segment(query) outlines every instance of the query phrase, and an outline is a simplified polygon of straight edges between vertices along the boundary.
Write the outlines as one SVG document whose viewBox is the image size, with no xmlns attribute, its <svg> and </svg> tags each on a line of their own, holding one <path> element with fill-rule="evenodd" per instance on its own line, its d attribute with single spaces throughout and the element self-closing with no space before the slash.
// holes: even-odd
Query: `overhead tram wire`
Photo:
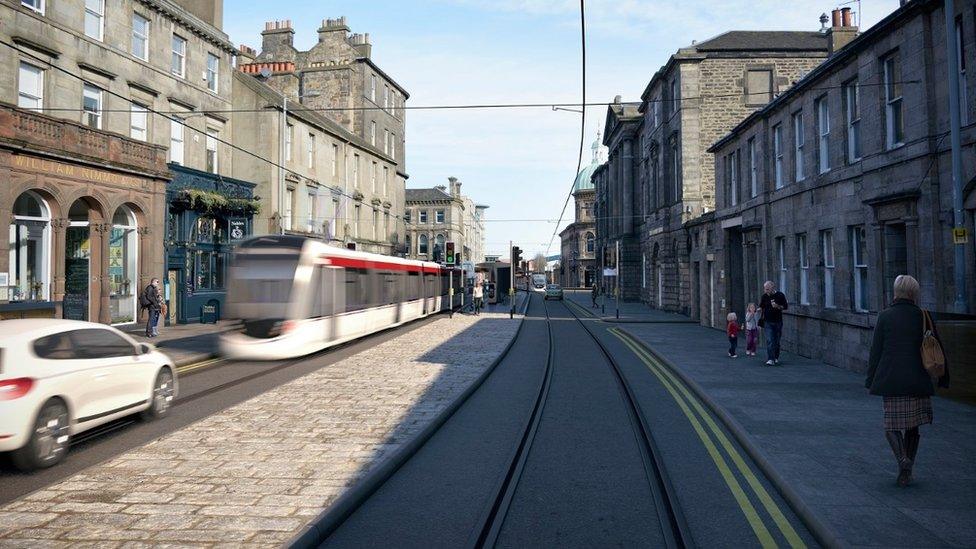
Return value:
<svg viewBox="0 0 976 549">
<path fill-rule="evenodd" d="M 575 186 L 575 179 L 581 170 L 585 138 L 586 116 L 586 42 L 585 15 L 585 0 L 580 0 L 581 58 L 581 91 L 582 99 L 581 103 L 582 107 L 580 130 L 580 137 L 577 168 L 574 173 L 573 182 L 568 193 L 558 220 L 546 249 L 545 256 L 548 256 L 554 239 L 558 232 L 560 224 L 564 215 Z"/>
<path fill-rule="evenodd" d="M 435 110 L 460 110 L 553 108 L 570 107 L 578 108 L 585 107 L 606 107 L 612 105 L 623 105 L 638 106 L 644 104 L 669 103 L 673 100 L 660 98 L 643 101 L 602 102 L 570 103 L 551 102 L 515 103 L 485 103 L 438 105 L 421 105 L 397 107 L 396 110 L 430 111 Z M 348 107 L 312 107 L 302 105 L 298 106 L 289 106 L 289 113 L 320 113 L 354 111 L 390 111 L 385 107 L 380 106 Z M 153 114 L 165 115 L 169 114 L 180 115 L 190 112 L 203 115 L 214 114 L 225 114 L 264 113 L 269 112 L 275 107 L 270 105 L 264 108 L 244 109 L 216 109 L 193 111 L 150 110 Z M 749 95 L 766 95 L 766 91 L 752 94 L 743 93 L 711 94 L 681 97 L 681 101 L 739 98 Z M 44 112 L 82 112 L 86 109 L 71 107 L 43 107 L 37 110 Z M 807 91 L 825 91 L 843 89 L 844 85 L 810 87 Z M 885 86 L 883 82 L 862 82 L 857 85 L 863 87 Z M 904 80 L 891 83 L 900 85 L 920 84 L 922 80 Z M 100 109 L 104 113 L 120 112 L 129 113 L 131 109 Z M 34 56 L 40 63 L 51 64 Z M 30 55 L 27 51 L 18 49 L 17 51 Z M 130 102 L 129 98 L 118 96 Z M 54 67 L 64 71 L 61 67 Z"/>
</svg>

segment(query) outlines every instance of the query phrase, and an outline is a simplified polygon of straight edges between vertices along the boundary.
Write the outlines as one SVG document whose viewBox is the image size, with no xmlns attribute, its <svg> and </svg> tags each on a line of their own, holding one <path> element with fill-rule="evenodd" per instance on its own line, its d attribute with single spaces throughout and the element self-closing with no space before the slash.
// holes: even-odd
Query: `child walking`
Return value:
<svg viewBox="0 0 976 549">
<path fill-rule="evenodd" d="M 736 313 L 730 312 L 727 316 L 727 333 L 730 346 L 728 354 L 730 358 L 737 358 L 736 350 L 737 346 L 739 327 Z"/>
<path fill-rule="evenodd" d="M 759 316 L 755 303 L 748 303 L 745 319 L 746 341 L 746 354 L 749 356 L 756 356 L 759 332 L 758 320 Z"/>
</svg>

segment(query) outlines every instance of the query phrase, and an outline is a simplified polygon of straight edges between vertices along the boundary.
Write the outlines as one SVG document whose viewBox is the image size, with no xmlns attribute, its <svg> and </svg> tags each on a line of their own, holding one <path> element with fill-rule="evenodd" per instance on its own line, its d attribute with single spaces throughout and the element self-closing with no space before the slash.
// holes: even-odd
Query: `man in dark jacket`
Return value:
<svg viewBox="0 0 976 549">
<path fill-rule="evenodd" d="M 919 426 L 932 422 L 933 414 L 930 396 L 934 394 L 933 380 L 923 366 L 921 352 L 925 323 L 923 313 L 918 306 L 919 285 L 916 279 L 907 275 L 899 275 L 894 282 L 894 300 L 891 306 L 879 314 L 871 348 L 865 385 L 871 394 L 883 397 L 885 435 L 899 464 L 898 485 L 905 486 L 910 483 L 920 439 Z M 948 363 L 943 374 L 938 380 L 938 386 L 949 387 Z M 938 341 L 938 334 L 933 321 L 931 330 Z"/>
<path fill-rule="evenodd" d="M 140 300 L 144 308 L 148 309 L 148 319 L 146 327 L 146 337 L 154 337 L 158 336 L 158 324 L 162 306 L 162 298 L 159 289 L 159 278 L 152 278 L 151 283 L 146 287 Z"/>
<path fill-rule="evenodd" d="M 761 315 L 760 322 L 764 328 L 766 340 L 767 358 L 766 365 L 771 366 L 779 364 L 780 350 L 780 344 L 783 326 L 783 318 L 782 311 L 788 309 L 788 302 L 786 297 L 782 292 L 777 291 L 773 281 L 766 281 L 763 286 L 764 292 L 760 302 L 760 309 Z"/>
</svg>

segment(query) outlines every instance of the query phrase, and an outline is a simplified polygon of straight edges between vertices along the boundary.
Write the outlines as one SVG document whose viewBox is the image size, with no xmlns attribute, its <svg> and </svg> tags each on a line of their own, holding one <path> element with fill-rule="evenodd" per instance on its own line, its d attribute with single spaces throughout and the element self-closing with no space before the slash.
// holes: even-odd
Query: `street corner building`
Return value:
<svg viewBox="0 0 976 549">
<path fill-rule="evenodd" d="M 449 187 L 442 185 L 431 188 L 406 188 L 405 217 L 407 231 L 406 246 L 408 258 L 433 261 L 442 261 L 446 242 L 454 242 L 462 262 L 476 264 L 485 262 L 485 212 L 489 206 L 476 203 L 469 197 L 461 193 L 462 184 L 456 177 L 448 177 Z"/>
<path fill-rule="evenodd" d="M 185 174 L 196 171 L 214 179 L 230 174 L 230 100 L 233 47 L 221 29 L 222 2 L 134 0 L 111 6 L 101 0 L 56 2 L 27 0 L 0 3 L 0 61 L 6 74 L 17 75 L 0 83 L 0 101 L 4 102 L 3 168 L 10 184 L 3 188 L 0 211 L 10 216 L 10 233 L 3 288 L 4 316 L 54 316 L 118 324 L 137 322 L 140 314 L 136 295 L 153 278 L 162 278 L 171 311 L 180 311 L 167 258 L 172 256 L 172 212 L 179 209 L 171 185 L 186 189 Z M 181 280 L 181 295 L 190 290 Z"/>
<path fill-rule="evenodd" d="M 578 173 L 573 185 L 574 219 L 560 234 L 561 249 L 557 279 L 562 286 L 572 288 L 577 287 L 590 287 L 597 279 L 597 270 L 600 266 L 596 258 L 596 230 L 594 212 L 595 190 L 592 177 L 595 171 L 606 161 L 607 148 L 601 143 L 600 132 L 591 146 L 592 156 L 591 162 Z"/>
<path fill-rule="evenodd" d="M 236 108 L 269 113 L 237 121 L 235 140 L 244 150 L 264 150 L 274 165 L 245 154 L 235 154 L 235 169 L 240 179 L 256 180 L 255 193 L 262 197 L 262 212 L 255 221 L 256 233 L 282 233 L 315 236 L 344 247 L 377 253 L 405 255 L 403 214 L 406 174 L 405 159 L 405 103 L 410 95 L 371 60 L 372 45 L 368 34 L 351 34 L 345 17 L 322 20 L 317 44 L 305 52 L 294 48 L 294 31 L 290 21 L 266 22 L 261 51 L 243 45 L 234 79 Z"/>
</svg>

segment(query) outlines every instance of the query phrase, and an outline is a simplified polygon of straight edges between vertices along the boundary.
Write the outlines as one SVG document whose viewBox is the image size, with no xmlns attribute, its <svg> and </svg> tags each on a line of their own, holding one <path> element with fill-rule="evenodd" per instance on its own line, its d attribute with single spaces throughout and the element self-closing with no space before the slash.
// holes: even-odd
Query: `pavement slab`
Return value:
<svg viewBox="0 0 976 549">
<path fill-rule="evenodd" d="M 867 547 L 976 547 L 976 464 L 973 434 L 976 430 L 976 407 L 957 401 L 934 396 L 935 424 L 921 427 L 921 441 L 912 487 L 900 488 L 895 485 L 897 466 L 883 435 L 881 398 L 868 395 L 863 386 L 864 375 L 785 352 L 780 367 L 763 367 L 764 356 L 727 358 L 727 340 L 723 332 L 686 323 L 629 324 L 621 328 L 636 337 L 694 381 L 745 430 L 750 441 L 843 544 Z"/>
<path fill-rule="evenodd" d="M 517 332 L 521 317 L 511 320 L 507 312 L 446 316 L 353 356 L 271 390 L 0 507 L 0 546 L 63 547 L 89 542 L 100 547 L 229 546 L 272 547 L 285 542 L 348 489 L 415 436 L 460 395 L 495 361 Z"/>
</svg>

